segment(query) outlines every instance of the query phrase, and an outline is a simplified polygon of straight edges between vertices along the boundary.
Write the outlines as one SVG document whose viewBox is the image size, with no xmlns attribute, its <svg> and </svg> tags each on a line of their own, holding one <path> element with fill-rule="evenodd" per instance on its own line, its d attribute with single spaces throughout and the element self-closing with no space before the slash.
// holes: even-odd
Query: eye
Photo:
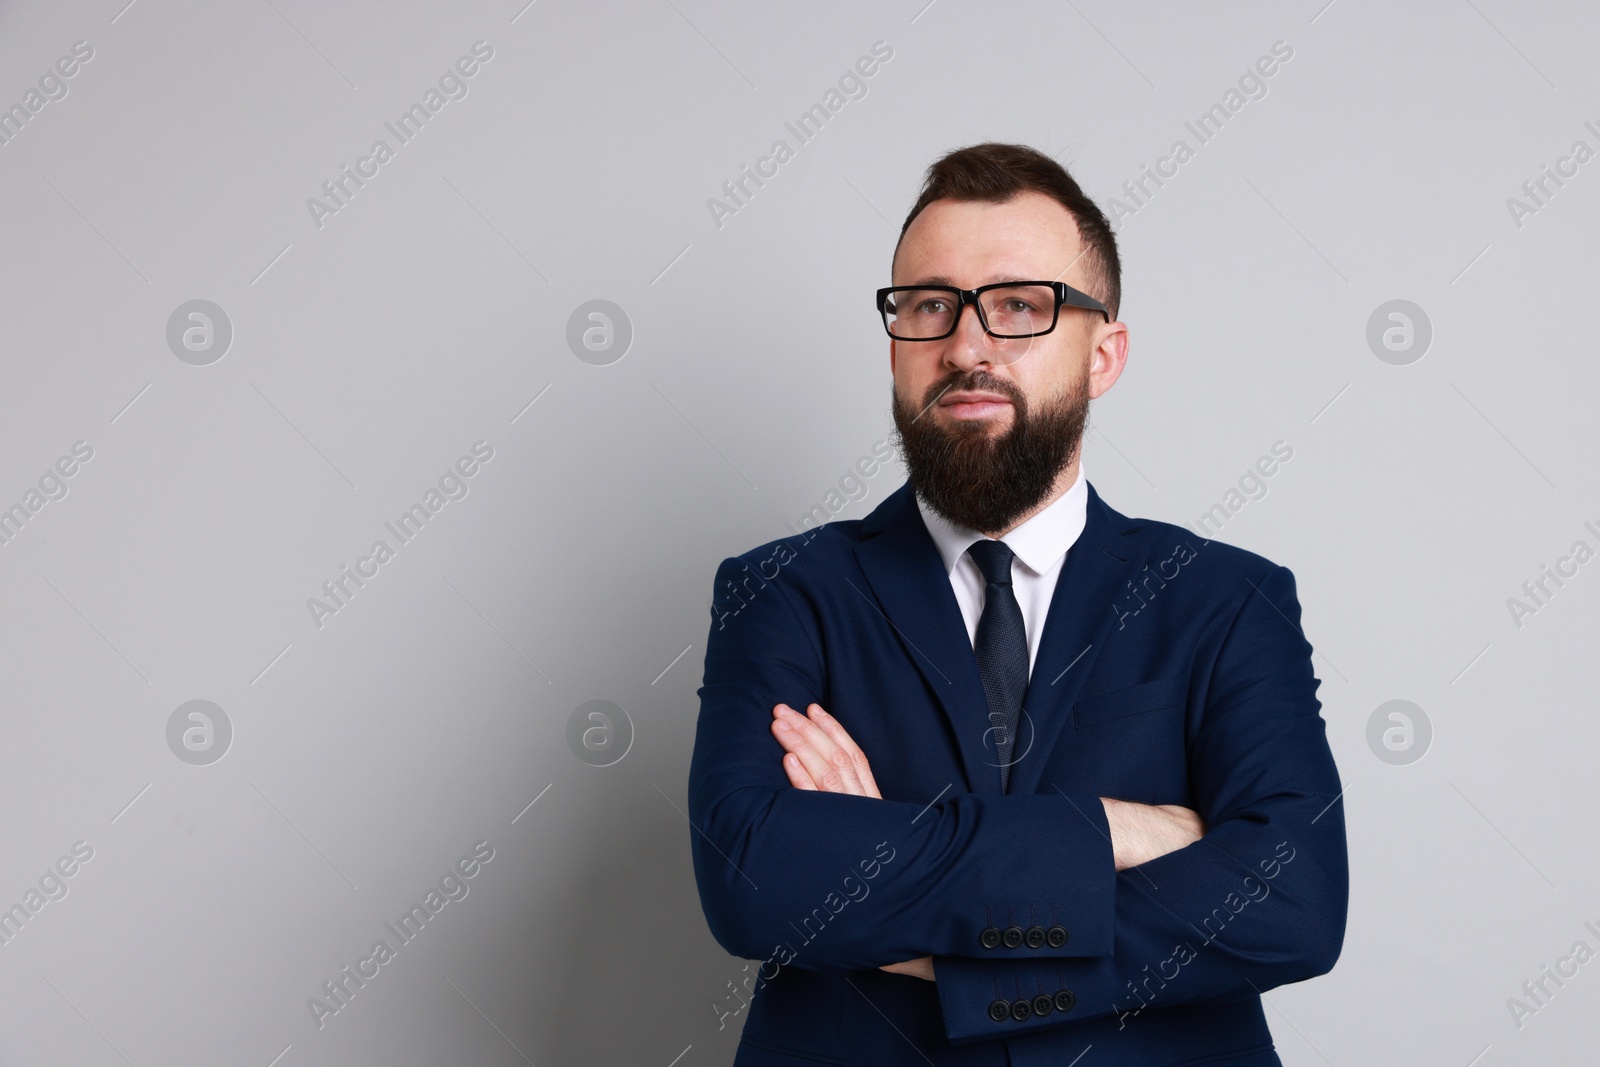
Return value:
<svg viewBox="0 0 1600 1067">
<path fill-rule="evenodd" d="M 941 314 L 948 309 L 948 301 L 942 297 L 930 297 L 917 302 L 912 309 L 916 314 Z"/>
</svg>

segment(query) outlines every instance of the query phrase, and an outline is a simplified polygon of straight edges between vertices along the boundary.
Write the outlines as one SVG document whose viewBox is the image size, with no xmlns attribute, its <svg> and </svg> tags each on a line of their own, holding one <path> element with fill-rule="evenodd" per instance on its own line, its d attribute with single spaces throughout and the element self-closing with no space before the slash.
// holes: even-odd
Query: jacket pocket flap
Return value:
<svg viewBox="0 0 1600 1067">
<path fill-rule="evenodd" d="M 1187 679 L 1182 677 L 1169 677 L 1149 681 L 1081 699 L 1075 702 L 1073 712 L 1075 726 L 1080 727 L 1113 719 L 1156 711 L 1183 705 L 1187 690 Z"/>
</svg>

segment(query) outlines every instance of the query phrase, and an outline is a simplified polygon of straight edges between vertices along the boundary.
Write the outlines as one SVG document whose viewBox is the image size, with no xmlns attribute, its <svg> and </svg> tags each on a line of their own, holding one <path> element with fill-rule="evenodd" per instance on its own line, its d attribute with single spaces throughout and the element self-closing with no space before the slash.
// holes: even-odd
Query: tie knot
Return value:
<svg viewBox="0 0 1600 1067">
<path fill-rule="evenodd" d="M 1011 564 L 1015 554 L 1003 541 L 984 539 L 974 543 L 967 549 L 988 584 L 1008 586 L 1012 585 Z"/>
</svg>

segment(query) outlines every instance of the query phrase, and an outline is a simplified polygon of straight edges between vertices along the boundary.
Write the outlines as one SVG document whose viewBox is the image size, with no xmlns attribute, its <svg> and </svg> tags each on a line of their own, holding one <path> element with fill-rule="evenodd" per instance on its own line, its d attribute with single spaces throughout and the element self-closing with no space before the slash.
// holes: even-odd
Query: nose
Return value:
<svg viewBox="0 0 1600 1067">
<path fill-rule="evenodd" d="M 980 364 L 1001 362 L 995 340 L 985 332 L 977 306 L 964 302 L 958 310 L 955 332 L 947 339 L 944 354 L 944 362 L 952 368 L 966 371 Z"/>
</svg>

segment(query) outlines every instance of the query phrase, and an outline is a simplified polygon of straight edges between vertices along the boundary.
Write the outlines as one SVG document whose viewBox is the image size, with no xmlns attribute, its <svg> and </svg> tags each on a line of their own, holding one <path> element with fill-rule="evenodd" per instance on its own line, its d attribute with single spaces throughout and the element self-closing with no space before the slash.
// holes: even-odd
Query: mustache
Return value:
<svg viewBox="0 0 1600 1067">
<path fill-rule="evenodd" d="M 975 391 L 995 392 L 1008 397 L 1019 411 L 1025 406 L 1025 399 L 1019 388 L 1013 383 L 982 370 L 975 369 L 968 372 L 957 371 L 934 383 L 925 391 L 924 402 L 916 417 L 918 419 L 928 410 L 935 406 L 944 395 L 950 392 Z"/>
</svg>

